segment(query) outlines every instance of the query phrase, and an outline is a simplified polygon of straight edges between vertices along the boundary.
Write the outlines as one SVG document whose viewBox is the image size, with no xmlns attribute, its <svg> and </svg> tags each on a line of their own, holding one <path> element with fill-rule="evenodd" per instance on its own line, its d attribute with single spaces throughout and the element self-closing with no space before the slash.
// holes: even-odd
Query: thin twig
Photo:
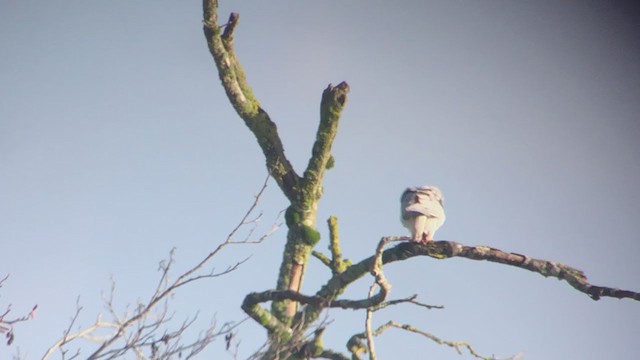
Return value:
<svg viewBox="0 0 640 360">
<path fill-rule="evenodd" d="M 117 312 L 114 303 L 115 283 L 112 279 L 110 295 L 104 299 L 109 312 L 114 320 L 113 322 L 104 322 L 99 319 L 92 325 L 75 333 L 70 332 L 76 322 L 82 308 L 77 304 L 76 312 L 62 338 L 47 351 L 42 359 L 46 359 L 58 348 L 64 356 L 67 352 L 62 348 L 70 342 L 80 338 L 98 342 L 99 346 L 86 359 L 118 358 L 123 356 L 127 351 L 133 351 L 140 360 L 146 358 L 144 348 L 149 348 L 154 358 L 158 358 L 160 349 L 169 357 L 173 354 L 182 354 L 184 358 L 190 358 L 200 351 L 216 337 L 233 330 L 238 324 L 227 323 L 217 332 L 213 327 L 208 330 L 192 344 L 179 345 L 181 334 L 195 322 L 197 315 L 184 321 L 177 330 L 165 333 L 159 341 L 153 337 L 173 318 L 168 313 L 168 297 L 181 287 L 198 280 L 226 275 L 236 270 L 250 258 L 248 257 L 217 272 L 213 269 L 206 274 L 198 274 L 208 263 L 228 245 L 260 242 L 275 232 L 279 226 L 274 224 L 269 232 L 257 241 L 247 240 L 234 242 L 233 238 L 242 227 L 256 223 L 261 216 L 251 218 L 268 184 L 269 174 L 251 205 L 240 221 L 233 229 L 225 240 L 219 244 L 201 260 L 174 280 L 170 280 L 170 272 L 174 262 L 175 248 L 171 250 L 168 259 L 161 261 L 159 267 L 160 276 L 152 294 L 146 302 L 139 302 L 138 306 L 122 315 Z M 93 336 L 95 330 L 109 328 L 115 330 L 105 338 Z M 122 338 L 124 344 L 114 348 L 111 347 Z M 153 310 L 156 317 L 149 318 Z M 248 233 L 253 234 L 254 228 Z"/>
<path fill-rule="evenodd" d="M 461 347 L 467 348 L 470 354 L 480 359 L 487 360 L 492 360 L 491 358 L 483 356 L 477 353 L 473 347 L 469 343 L 465 341 L 450 341 L 444 340 L 432 334 L 425 332 L 414 327 L 410 325 L 405 324 L 401 324 L 393 321 L 389 321 L 381 326 L 373 333 L 377 336 L 383 333 L 387 328 L 393 327 L 419 334 L 439 344 L 449 346 L 453 348 L 460 354 L 462 354 Z"/>
<path fill-rule="evenodd" d="M 370 360 L 376 360 L 375 346 L 374 343 L 371 325 L 373 310 L 370 306 L 366 311 L 365 324 L 365 333 L 367 341 L 367 347 L 369 355 Z M 378 284 L 374 282 L 371 286 L 368 293 L 370 299 L 378 286 Z"/>
</svg>

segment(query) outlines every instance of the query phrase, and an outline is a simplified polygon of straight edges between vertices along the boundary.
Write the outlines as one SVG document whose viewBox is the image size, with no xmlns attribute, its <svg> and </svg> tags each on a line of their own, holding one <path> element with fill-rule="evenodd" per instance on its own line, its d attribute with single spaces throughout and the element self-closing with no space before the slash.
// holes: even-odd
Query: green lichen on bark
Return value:
<svg viewBox="0 0 640 360">
<path fill-rule="evenodd" d="M 304 243 L 312 248 L 319 242 L 321 236 L 319 232 L 314 228 L 310 226 L 302 225 L 301 228 L 303 229 L 303 233 L 304 235 L 302 236 Z"/>
<path fill-rule="evenodd" d="M 329 85 L 323 93 L 321 104 L 321 112 L 320 121 L 308 166 L 295 191 L 295 199 L 285 215 L 289 231 L 277 284 L 279 290 L 290 288 L 290 283 L 296 283 L 301 287 L 302 279 L 290 279 L 290 271 L 293 260 L 306 267 L 311 251 L 320 239 L 320 235 L 316 228 L 318 203 L 323 193 L 322 183 L 327 164 L 332 157 L 331 152 L 331 147 L 337 133 L 340 114 L 346 103 L 346 96 L 349 90 L 348 84 L 344 82 L 336 86 Z M 288 323 L 293 315 L 290 311 L 283 313 L 279 311 L 284 307 L 274 302 L 271 309 L 281 321 Z"/>
<path fill-rule="evenodd" d="M 259 102 L 247 80 L 242 67 L 236 56 L 233 46 L 233 30 L 238 23 L 240 17 L 236 14 L 231 14 L 223 34 L 217 24 L 217 0 L 203 0 L 204 12 L 204 33 L 211 53 L 214 59 L 222 85 L 233 107 L 254 135 L 265 156 L 267 169 L 284 193 L 290 200 L 294 200 L 296 194 L 292 189 L 296 188 L 300 179 L 284 154 L 284 149 L 275 124 L 261 107 Z"/>
<path fill-rule="evenodd" d="M 319 239 L 319 233 L 311 226 L 305 225 L 311 221 L 309 217 L 311 213 L 297 212 L 292 205 L 285 215 L 288 226 L 287 240 L 284 251 L 276 288 L 279 290 L 290 289 L 290 290 L 299 291 L 302 284 L 305 269 L 310 256 L 311 250 Z M 292 316 L 290 300 L 273 301 L 271 309 L 275 316 L 284 323 L 291 323 Z M 299 272 L 294 272 L 294 265 L 298 265 L 300 268 Z M 292 285 L 298 284 L 295 288 Z"/>
<path fill-rule="evenodd" d="M 276 301 L 272 302 L 271 309 L 271 313 L 273 314 L 283 321 L 289 326 L 291 325 L 291 319 L 281 315 L 279 317 L 278 314 L 286 314 L 288 306 L 289 306 L 289 300 L 285 301 Z"/>
<path fill-rule="evenodd" d="M 331 269 L 332 269 L 332 261 L 325 255 L 320 252 L 316 251 L 312 251 L 312 255 L 322 262 L 325 265 Z"/>
<path fill-rule="evenodd" d="M 307 168 L 304 173 L 303 179 L 304 183 L 314 187 L 318 187 L 322 185 L 322 179 L 328 163 L 332 159 L 331 148 L 337 132 L 341 113 L 345 106 L 349 87 L 345 81 L 335 86 L 329 85 L 324 91 L 322 96 L 320 108 L 320 120 L 316 136 L 316 140 L 312 149 L 312 155 L 309 161 Z"/>
<path fill-rule="evenodd" d="M 251 297 L 255 294 L 248 294 L 241 308 L 257 322 L 270 332 L 270 333 L 275 335 L 279 341 L 285 342 L 290 340 L 292 334 L 290 328 L 282 324 L 272 313 L 258 305 L 256 301 Z"/>
<path fill-rule="evenodd" d="M 239 14 L 231 14 L 223 32 L 218 25 L 217 10 L 218 0 L 203 0 L 204 18 L 204 31 L 210 51 L 214 59 L 222 85 L 234 109 L 254 135 L 265 157 L 267 169 L 291 204 L 285 215 L 288 232 L 277 283 L 277 289 L 299 291 L 311 251 L 321 238 L 316 226 L 316 218 L 318 204 L 323 192 L 322 184 L 325 171 L 336 163 L 330 151 L 337 132 L 340 115 L 345 105 L 349 88 L 347 83 L 343 82 L 335 86 L 330 85 L 323 91 L 320 108 L 320 120 L 310 159 L 302 178 L 298 175 L 284 153 L 284 149 L 275 124 L 261 106 L 246 78 L 245 73 L 234 51 L 234 31 L 239 21 Z M 273 333 L 273 319 L 277 319 L 281 324 L 289 325 L 292 315 L 290 311 L 291 300 L 276 299 L 272 301 L 271 312 L 259 307 L 252 306 L 244 309 L 257 321 Z"/>
<path fill-rule="evenodd" d="M 333 155 L 331 155 L 327 162 L 326 166 L 326 170 L 332 169 L 335 165 L 335 159 Z"/>
<path fill-rule="evenodd" d="M 288 228 L 291 228 L 301 223 L 302 218 L 302 214 L 298 211 L 297 212 L 295 208 L 296 207 L 290 206 L 286 209 L 285 214 L 285 222 Z"/>
<path fill-rule="evenodd" d="M 338 220 L 336 216 L 332 216 L 327 220 L 329 231 L 330 242 L 328 247 L 332 255 L 332 261 L 331 266 L 334 274 L 342 273 L 352 263 L 348 260 L 343 260 L 340 245 L 339 235 L 338 228 Z"/>
</svg>

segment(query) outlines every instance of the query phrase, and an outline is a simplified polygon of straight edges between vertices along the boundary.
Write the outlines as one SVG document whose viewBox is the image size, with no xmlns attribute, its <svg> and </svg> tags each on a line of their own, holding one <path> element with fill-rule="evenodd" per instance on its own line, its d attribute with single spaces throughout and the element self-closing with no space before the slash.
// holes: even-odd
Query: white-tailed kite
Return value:
<svg viewBox="0 0 640 360">
<path fill-rule="evenodd" d="M 401 221 L 404 226 L 411 231 L 412 235 L 414 241 L 425 243 L 433 239 L 435 232 L 445 221 L 445 215 L 443 205 L 443 197 L 441 192 L 437 187 L 431 186 L 409 187 L 402 193 L 401 200 Z"/>
</svg>

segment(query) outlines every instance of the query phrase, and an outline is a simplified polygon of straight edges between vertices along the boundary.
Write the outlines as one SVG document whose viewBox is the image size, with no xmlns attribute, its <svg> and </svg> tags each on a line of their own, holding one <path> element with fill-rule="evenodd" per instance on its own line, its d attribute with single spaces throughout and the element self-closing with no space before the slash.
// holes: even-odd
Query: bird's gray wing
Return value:
<svg viewBox="0 0 640 360">
<path fill-rule="evenodd" d="M 405 208 L 405 212 L 410 213 L 410 212 L 415 213 L 421 214 L 429 217 L 436 218 L 444 218 L 444 211 L 442 207 L 439 202 L 435 201 L 430 201 L 427 203 L 417 203 L 410 205 Z"/>
<path fill-rule="evenodd" d="M 420 188 L 415 194 L 413 203 L 407 207 L 407 211 L 411 211 L 419 213 L 429 217 L 438 218 L 444 218 L 444 210 L 441 202 L 440 201 L 440 196 L 430 188 L 428 188 L 423 191 Z"/>
</svg>

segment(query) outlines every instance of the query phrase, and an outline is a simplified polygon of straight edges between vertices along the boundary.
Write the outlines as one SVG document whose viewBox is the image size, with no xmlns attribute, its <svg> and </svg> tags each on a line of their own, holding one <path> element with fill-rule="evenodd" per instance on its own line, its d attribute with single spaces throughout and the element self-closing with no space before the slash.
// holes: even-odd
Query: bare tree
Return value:
<svg viewBox="0 0 640 360">
<path fill-rule="evenodd" d="M 275 288 L 248 294 L 242 305 L 243 310 L 267 331 L 268 343 L 264 350 L 255 356 L 264 359 L 301 359 L 305 358 L 360 359 L 363 353 L 368 352 L 371 359 L 376 359 L 373 338 L 388 329 L 397 328 L 420 334 L 438 343 L 448 345 L 459 351 L 465 347 L 476 358 L 491 359 L 479 354 L 466 342 L 444 340 L 407 324 L 389 322 L 374 330 L 370 325 L 373 312 L 387 306 L 406 303 L 429 307 L 416 301 L 414 297 L 390 301 L 388 297 L 390 285 L 384 276 L 382 265 L 418 256 L 426 256 L 438 259 L 460 257 L 472 260 L 483 260 L 513 266 L 565 281 L 575 289 L 596 300 L 605 297 L 640 299 L 640 294 L 636 292 L 592 285 L 581 271 L 566 265 L 484 246 L 467 246 L 453 241 L 433 241 L 425 245 L 404 241 L 393 247 L 384 249 L 387 243 L 411 239 L 407 237 L 386 236 L 381 239 L 374 255 L 354 264 L 343 259 L 340 248 L 337 218 L 329 219 L 330 241 L 330 257 L 313 250 L 319 239 L 317 227 L 317 213 L 325 171 L 334 165 L 331 148 L 337 133 L 340 116 L 346 104 L 349 87 L 345 81 L 335 86 L 330 84 L 321 95 L 319 124 L 308 165 L 301 174 L 296 171 L 286 156 L 276 125 L 254 95 L 234 50 L 234 31 L 239 21 L 239 15 L 232 12 L 226 24 L 220 25 L 217 12 L 218 0 L 203 0 L 204 20 L 204 33 L 219 74 L 222 85 L 232 106 L 255 137 L 265 157 L 267 169 L 290 204 L 286 211 L 287 239 Z M 350 356 L 325 348 L 322 344 L 322 337 L 327 325 L 319 322 L 323 311 L 329 308 L 360 309 L 365 313 L 364 331 L 347 340 Z M 299 293 L 309 259 L 313 255 L 330 268 L 332 275 L 321 288 L 311 295 Z M 369 295 L 360 299 L 343 299 L 339 297 L 351 283 L 370 273 L 374 279 Z M 261 305 L 270 302 L 270 309 Z"/>
<path fill-rule="evenodd" d="M 167 258 L 159 263 L 160 276 L 150 297 L 145 301 L 141 301 L 131 309 L 121 314 L 115 305 L 116 283 L 112 281 L 111 290 L 104 300 L 110 319 L 105 321 L 100 314 L 93 324 L 75 329 L 82 307 L 77 303 L 76 310 L 62 336 L 46 352 L 41 358 L 45 360 L 57 353 L 61 359 L 115 359 L 131 354 L 138 359 L 156 359 L 193 358 L 215 340 L 224 337 L 227 350 L 233 353 L 232 342 L 236 329 L 244 320 L 219 324 L 214 319 L 207 329 L 201 330 L 195 340 L 189 341 L 184 337 L 185 332 L 191 329 L 197 318 L 198 313 L 181 321 L 174 318 L 170 305 L 171 296 L 186 285 L 227 275 L 239 268 L 248 258 L 242 259 L 222 270 L 216 271 L 212 261 L 227 247 L 237 245 L 258 244 L 274 233 L 279 227 L 277 219 L 269 231 L 256 238 L 254 234 L 255 227 L 262 214 L 255 214 L 258 203 L 267 186 L 268 176 L 259 192 L 243 217 L 226 238 L 200 260 L 183 273 L 174 278 L 172 274 L 175 248 Z M 82 355 L 83 350 L 89 348 L 82 340 L 95 344 L 89 355 Z M 239 239 L 244 228 L 246 234 Z"/>
<path fill-rule="evenodd" d="M 411 242 L 411 238 L 402 236 L 382 236 L 371 256 L 354 263 L 344 258 L 341 249 L 337 217 L 327 219 L 330 245 L 328 255 L 314 249 L 319 240 L 317 210 L 322 196 L 324 173 L 334 165 L 331 149 L 337 133 L 341 114 L 346 105 L 350 86 L 345 82 L 327 86 L 320 99 L 320 120 L 308 164 L 302 172 L 297 172 L 286 156 L 276 125 L 254 95 L 234 50 L 234 31 L 239 22 L 239 15 L 232 12 L 226 24 L 219 25 L 217 0 L 203 0 L 204 20 L 204 33 L 229 101 L 254 136 L 265 157 L 267 171 L 290 204 L 284 212 L 288 235 L 274 289 L 259 289 L 246 295 L 241 306 L 248 316 L 264 328 L 267 339 L 264 347 L 250 357 L 256 359 L 363 359 L 367 353 L 370 359 L 376 359 L 375 338 L 390 329 L 398 329 L 421 335 L 429 340 L 480 359 L 496 359 L 479 353 L 469 342 L 447 340 L 408 324 L 389 321 L 375 328 L 372 320 L 375 313 L 390 306 L 409 305 L 419 309 L 439 309 L 443 307 L 419 302 L 416 295 L 398 299 L 389 299 L 391 285 L 384 273 L 384 265 L 420 256 L 442 259 L 458 257 L 473 260 L 482 260 L 512 266 L 562 280 L 578 291 L 595 300 L 605 297 L 640 299 L 640 293 L 590 284 L 584 273 L 567 265 L 483 246 L 469 246 L 451 241 L 433 241 L 423 244 Z M 278 229 L 278 224 L 261 236 L 255 238 L 250 228 L 246 237 L 238 241 L 239 230 L 254 225 L 261 215 L 254 215 L 257 204 L 266 186 L 266 180 L 246 214 L 226 238 L 183 273 L 173 277 L 174 251 L 159 266 L 159 278 L 149 297 L 121 313 L 115 304 L 116 286 L 114 281 L 104 301 L 108 312 L 106 321 L 101 315 L 90 326 L 77 326 L 82 309 L 79 301 L 68 326 L 41 358 L 46 360 L 56 354 L 63 359 L 112 359 L 130 356 L 140 359 L 156 359 L 193 358 L 216 339 L 224 339 L 228 351 L 233 352 L 235 331 L 244 320 L 219 324 L 214 321 L 193 340 L 186 340 L 185 332 L 193 328 L 198 313 L 184 320 L 175 319 L 170 306 L 171 296 L 187 285 L 229 274 L 239 268 L 248 259 L 242 259 L 218 272 L 212 266 L 214 259 L 228 246 L 259 243 Z M 349 354 L 325 347 L 322 337 L 332 324 L 323 314 L 333 308 L 360 310 L 363 315 L 363 330 L 344 340 Z M 302 281 L 312 256 L 331 271 L 323 286 L 311 294 L 301 293 Z M 9 344 L 14 340 L 14 324 L 33 318 L 37 305 L 29 314 L 21 317 L 9 318 L 10 306 L 0 316 L 0 333 L 5 333 Z M 369 292 L 356 299 L 343 298 L 342 293 L 357 280 L 372 275 Z M 91 348 L 86 356 L 83 349 Z"/>
</svg>

